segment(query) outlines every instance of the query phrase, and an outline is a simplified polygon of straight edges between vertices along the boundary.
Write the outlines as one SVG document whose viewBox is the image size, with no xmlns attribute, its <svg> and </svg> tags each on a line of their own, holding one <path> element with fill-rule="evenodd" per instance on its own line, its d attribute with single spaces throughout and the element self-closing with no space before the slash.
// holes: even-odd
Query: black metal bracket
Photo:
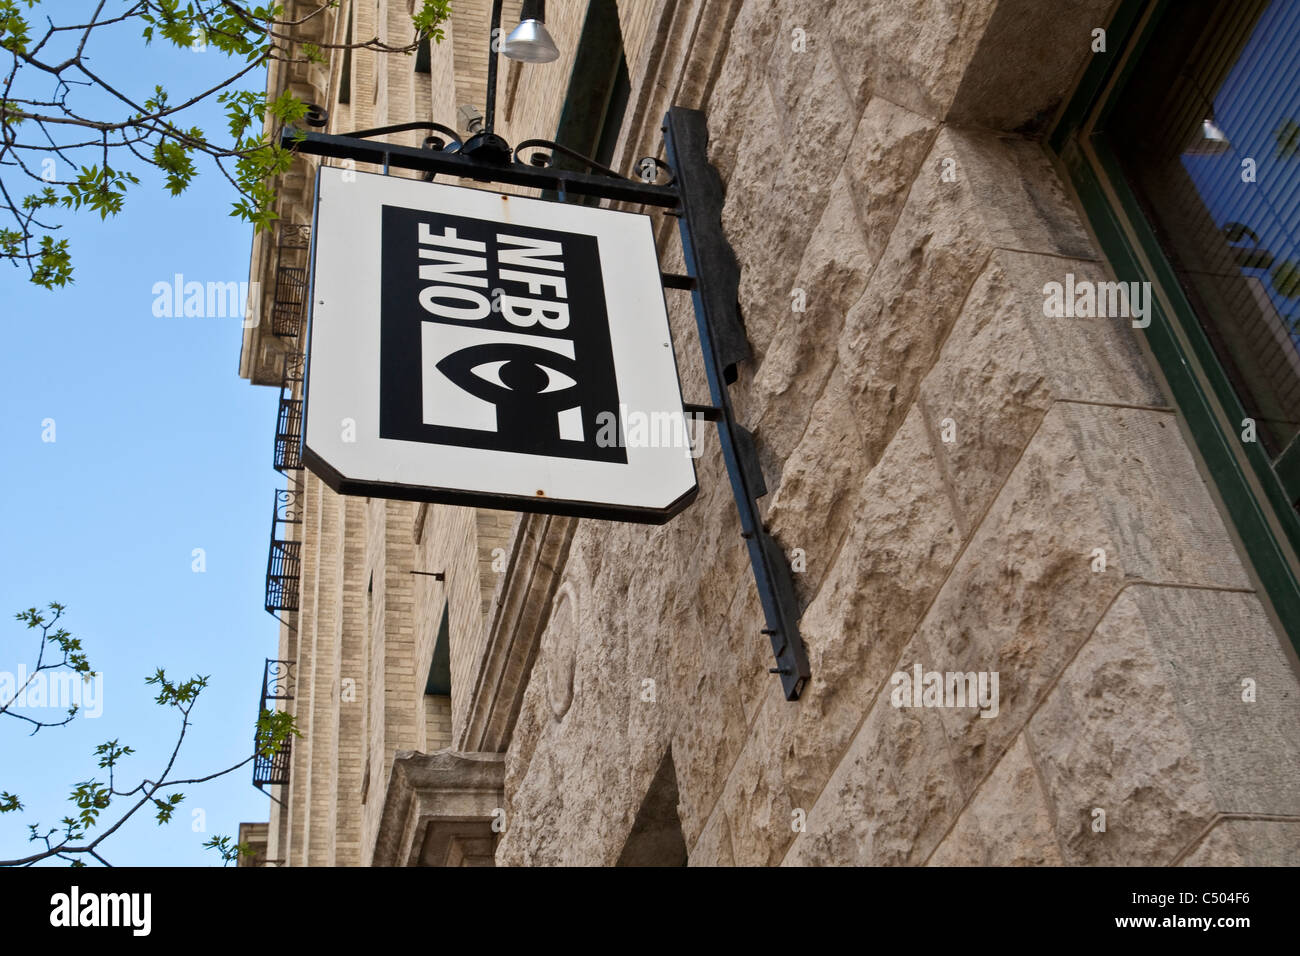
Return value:
<svg viewBox="0 0 1300 956">
<path fill-rule="evenodd" d="M 655 185 L 603 174 L 593 174 L 517 162 L 491 163 L 470 156 L 458 149 L 424 149 L 286 127 L 281 134 L 281 145 L 285 148 L 315 155 L 382 166 L 417 170 L 469 179 L 607 198 L 612 200 L 662 207 L 674 207 L 679 203 L 676 187 Z"/>
<path fill-rule="evenodd" d="M 457 140 L 445 144 L 430 136 L 424 149 L 370 141 L 363 137 L 401 130 L 395 127 L 361 131 L 360 135 L 342 136 L 286 127 L 280 141 L 285 148 L 315 155 L 438 174 L 660 207 L 678 218 L 688 274 L 661 274 L 663 287 L 691 291 L 713 406 L 684 405 L 684 410 L 717 422 L 719 437 L 766 622 L 763 632 L 770 640 L 786 699 L 798 699 L 811 673 L 798 627 L 800 615 L 789 562 L 779 545 L 763 525 L 757 501 L 767 493 L 752 434 L 736 421 L 727 386 L 736 379 L 735 365 L 752 356 L 738 306 L 739 265 L 721 227 L 723 192 L 721 179 L 707 158 L 707 119 L 701 111 L 672 107 L 663 120 L 667 163 L 648 156 L 636 164 L 643 181 L 632 180 L 577 154 L 594 174 L 556 168 L 553 160 L 522 162 L 518 154 L 526 148 L 546 148 L 566 154 L 572 152 L 548 140 L 529 140 L 502 156 L 499 149 L 473 153 Z M 401 129 L 426 128 L 451 133 L 436 124 L 402 124 Z M 668 184 L 646 182 L 661 172 L 670 173 Z"/>
<path fill-rule="evenodd" d="M 688 274 L 694 281 L 693 295 L 699 335 L 713 404 L 721 411 L 718 432 L 767 625 L 763 632 L 769 637 L 778 666 L 772 671 L 780 676 L 787 700 L 798 699 L 811 673 L 798 627 L 799 611 L 790 565 L 779 545 L 763 525 L 756 500 L 767 493 L 752 433 L 736 421 L 727 385 L 735 379 L 735 366 L 752 355 L 738 307 L 739 265 L 722 229 L 723 185 L 707 154 L 708 134 L 706 116 L 700 111 L 674 107 L 667 113 L 663 126 L 668 163 L 673 168 L 681 198 L 680 235 Z"/>
</svg>

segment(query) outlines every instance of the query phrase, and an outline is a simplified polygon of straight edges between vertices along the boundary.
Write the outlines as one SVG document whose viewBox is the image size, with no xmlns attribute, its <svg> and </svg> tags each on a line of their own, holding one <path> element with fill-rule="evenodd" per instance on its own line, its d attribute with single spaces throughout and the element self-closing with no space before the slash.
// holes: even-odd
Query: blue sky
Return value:
<svg viewBox="0 0 1300 956">
<path fill-rule="evenodd" d="M 24 724 L 0 717 L 0 789 L 19 793 L 28 810 L 0 817 L 0 859 L 28 853 L 25 823 L 55 821 L 73 810 L 66 797 L 72 785 L 96 773 L 93 746 L 115 737 L 139 751 L 121 767 L 131 782 L 156 774 L 179 729 L 175 715 L 155 705 L 143 678 L 161 666 L 172 676 L 210 675 L 181 754 L 180 772 L 199 776 L 238 762 L 250 753 L 263 658 L 275 656 L 278 624 L 262 608 L 272 489 L 284 483 L 270 467 L 277 392 L 238 378 L 239 318 L 154 318 L 152 287 L 178 273 L 201 282 L 247 282 L 252 227 L 228 215 L 234 192 L 209 164 L 183 198 L 171 198 L 145 173 L 121 216 L 101 223 L 97 215 L 64 216 L 76 266 L 76 284 L 57 291 L 40 290 L 7 264 L 0 280 L 0 311 L 7 340 L 0 352 L 0 614 L 0 672 L 31 665 L 36 649 L 33 634 L 11 619 L 15 610 L 56 600 L 68 605 L 67 627 L 84 640 L 92 665 L 104 674 L 102 716 L 28 736 Z M 248 767 L 215 782 L 189 788 L 173 823 L 159 828 L 148 813 L 105 842 L 105 854 L 113 864 L 213 865 L 218 857 L 199 846 L 213 832 L 235 836 L 240 821 L 266 820 L 269 801 L 251 786 Z M 222 75 L 231 64 L 218 54 L 143 47 L 143 41 L 120 29 L 91 47 L 95 68 L 139 94 L 161 81 L 178 94 Z M 214 132 L 225 130 L 214 105 L 188 121 Z M 42 4 L 64 23 L 74 3 Z M 205 550 L 206 572 L 192 571 L 194 548 Z M 55 420 L 55 442 L 42 441 L 44 419 Z"/>
</svg>

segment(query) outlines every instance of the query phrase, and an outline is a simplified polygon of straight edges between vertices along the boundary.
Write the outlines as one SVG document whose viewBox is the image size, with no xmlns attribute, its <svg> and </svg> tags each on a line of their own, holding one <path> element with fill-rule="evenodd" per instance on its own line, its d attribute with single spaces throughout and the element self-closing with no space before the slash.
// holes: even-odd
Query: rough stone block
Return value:
<svg viewBox="0 0 1300 956">
<path fill-rule="evenodd" d="M 1170 863 L 1219 813 L 1300 814 L 1300 785 L 1295 772 L 1300 760 L 1300 693 L 1257 597 L 1239 592 L 1136 586 L 1123 591 L 1029 724 L 1029 736 L 1057 815 L 1055 826 L 1069 863 L 1146 865 Z M 1105 809 L 1107 829 L 1100 834 L 1091 827 L 1093 808 Z M 1254 677 L 1256 700 L 1243 701 L 1242 677 Z"/>
<path fill-rule="evenodd" d="M 930 428 L 940 436 L 938 448 L 955 489 L 966 525 L 974 526 L 993 499 L 1053 400 L 1061 399 L 1145 406 L 1163 405 L 1164 399 L 1140 352 L 1133 332 L 1124 319 L 1050 318 L 1043 315 L 1043 285 L 1072 272 L 1081 280 L 1104 281 L 1106 276 L 1095 263 L 998 250 L 977 279 L 936 362 L 921 385 L 920 393 Z"/>
<path fill-rule="evenodd" d="M 871 453 L 878 455 L 910 406 L 921 378 L 928 372 L 992 251 L 998 248 L 1037 250 L 1055 255 L 1092 256 L 1087 239 L 1038 145 L 1012 138 L 945 129 L 939 133 L 910 190 L 884 251 L 862 296 L 847 315 L 839 345 L 841 368 L 854 391 L 854 402 Z"/>
<path fill-rule="evenodd" d="M 837 5 L 829 24 L 840 63 L 849 86 L 859 104 L 865 104 L 868 94 L 880 96 L 921 115 L 942 120 L 951 104 L 996 5 L 996 0 L 874 0 Z"/>
<path fill-rule="evenodd" d="M 793 578 L 802 605 L 806 606 L 818 590 L 840 548 L 841 541 L 852 524 L 858 503 L 858 492 L 872 464 L 865 454 L 843 380 L 833 370 L 824 390 L 818 398 L 806 430 L 793 452 L 787 457 L 765 515 L 765 522 L 790 557 L 799 551 Z"/>
<path fill-rule="evenodd" d="M 886 865 L 919 864 L 925 860 L 941 840 L 963 804 L 964 796 L 958 786 L 943 727 L 933 709 L 893 707 L 887 690 L 879 694 L 848 751 L 808 816 L 806 832 L 799 834 L 783 861 L 785 865 Z M 925 653 L 910 643 L 899 660 L 900 669 L 910 669 Z"/>
<path fill-rule="evenodd" d="M 849 176 L 857 212 L 862 222 L 866 240 L 868 262 L 873 267 L 888 244 L 889 238 L 912 184 L 938 132 L 935 122 L 878 97 L 873 97 L 866 105 L 849 146 L 843 171 Z"/>
<path fill-rule="evenodd" d="M 725 182 L 731 179 L 746 129 L 752 124 L 752 112 L 760 101 L 768 101 L 770 95 L 764 77 L 782 12 L 771 0 L 747 0 L 737 15 L 727 42 L 727 52 L 708 105 L 710 133 L 710 160 L 717 167 Z"/>
<path fill-rule="evenodd" d="M 838 339 L 845 315 L 864 289 L 871 267 L 861 227 L 848 187 L 847 174 L 842 171 L 832 188 L 831 197 L 793 279 L 792 291 L 799 290 L 804 312 L 795 312 L 796 299 L 787 295 L 778 314 L 775 305 L 772 314 L 779 327 L 756 372 L 747 399 L 747 423 L 754 429 L 764 458 L 765 471 L 774 483 L 780 467 L 800 440 L 824 389 L 836 356 L 824 343 Z"/>
<path fill-rule="evenodd" d="M 1219 822 L 1181 862 L 1181 866 L 1300 866 L 1300 821 L 1247 820 L 1227 819 Z"/>
<path fill-rule="evenodd" d="M 1067 862 L 1074 864 L 1165 865 L 1210 822 L 1216 809 L 1204 765 L 1195 755 L 1192 741 L 1178 713 L 1166 671 L 1152 653 L 1134 594 L 1123 593 L 1030 723 L 1029 736 L 1056 812 L 1055 825 Z"/>
<path fill-rule="evenodd" d="M 1051 4 L 1035 0 L 999 0 L 963 75 L 946 118 L 949 123 L 1037 133 L 1051 119 L 1089 59 L 1095 55 L 1093 30 L 1105 26 L 1114 7 L 1112 0 L 1055 0 Z"/>
<path fill-rule="evenodd" d="M 1169 414 L 1152 411 L 1059 403 L 1051 409 L 952 572 L 921 627 L 930 656 L 926 670 L 999 673 L 1000 709 L 996 719 L 982 718 L 972 709 L 944 709 L 942 713 L 964 789 L 969 793 L 993 767 L 1126 581 L 1183 582 L 1211 587 L 1244 587 L 1244 573 Z M 1096 548 L 1106 553 L 1106 571 L 1094 572 Z"/>
<path fill-rule="evenodd" d="M 1049 811 L 1024 739 L 1021 734 L 963 811 L 954 826 L 927 861 L 929 866 L 1019 866 L 1060 865 L 1062 861 Z"/>
</svg>

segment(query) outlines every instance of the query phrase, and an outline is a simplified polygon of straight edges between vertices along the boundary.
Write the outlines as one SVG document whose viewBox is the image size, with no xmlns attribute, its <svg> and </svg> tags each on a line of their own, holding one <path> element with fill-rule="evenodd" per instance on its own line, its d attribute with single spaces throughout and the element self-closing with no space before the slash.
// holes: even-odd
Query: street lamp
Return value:
<svg viewBox="0 0 1300 956">
<path fill-rule="evenodd" d="M 512 156 L 508 143 L 495 134 L 495 124 L 498 48 L 503 0 L 493 0 L 490 21 L 486 116 L 483 128 L 466 142 L 462 151 L 470 156 L 490 162 L 510 163 Z M 524 0 L 520 23 L 500 45 L 500 51 L 508 57 L 525 62 L 551 62 L 558 58 L 559 52 L 545 26 L 544 0 Z"/>
<path fill-rule="evenodd" d="M 501 52 L 508 58 L 527 63 L 549 63 L 559 58 L 560 52 L 545 26 L 545 0 L 524 0 L 519 24 L 510 34 L 501 46 Z"/>
</svg>

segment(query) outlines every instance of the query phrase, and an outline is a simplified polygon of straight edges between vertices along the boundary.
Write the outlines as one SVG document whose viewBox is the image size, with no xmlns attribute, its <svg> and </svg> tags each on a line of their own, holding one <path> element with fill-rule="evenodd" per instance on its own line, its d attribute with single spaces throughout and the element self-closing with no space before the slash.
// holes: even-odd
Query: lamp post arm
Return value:
<svg viewBox="0 0 1300 956">
<path fill-rule="evenodd" d="M 495 131 L 496 95 L 497 79 L 497 66 L 499 55 L 497 48 L 497 41 L 500 34 L 500 23 L 502 14 L 503 0 L 493 0 L 489 29 L 489 55 L 487 81 L 487 91 L 486 114 L 484 132 L 491 134 Z"/>
</svg>

